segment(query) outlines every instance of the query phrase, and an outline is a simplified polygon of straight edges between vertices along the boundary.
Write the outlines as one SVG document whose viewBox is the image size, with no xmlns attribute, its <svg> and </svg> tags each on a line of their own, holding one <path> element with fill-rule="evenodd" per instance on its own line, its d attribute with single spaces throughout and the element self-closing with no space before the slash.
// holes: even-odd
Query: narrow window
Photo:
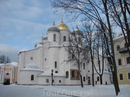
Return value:
<svg viewBox="0 0 130 97">
<path fill-rule="evenodd" d="M 34 79 L 34 75 L 31 75 L 31 81 L 35 80 Z"/>
<path fill-rule="evenodd" d="M 59 80 L 59 83 L 61 83 L 61 80 Z"/>
<path fill-rule="evenodd" d="M 118 65 L 122 65 L 121 59 L 118 59 Z"/>
<path fill-rule="evenodd" d="M 55 73 L 58 73 L 58 71 L 55 71 Z"/>
<path fill-rule="evenodd" d="M 45 62 L 47 60 L 45 57 Z"/>
<path fill-rule="evenodd" d="M 123 80 L 123 74 L 119 74 L 119 79 L 122 80 Z"/>
<path fill-rule="evenodd" d="M 33 57 L 29 58 L 32 60 L 33 60 Z"/>
<path fill-rule="evenodd" d="M 126 58 L 127 64 L 130 64 L 130 57 L 128 57 Z"/>
<path fill-rule="evenodd" d="M 74 54 L 72 54 L 72 59 L 74 59 Z"/>
<path fill-rule="evenodd" d="M 56 41 L 56 34 L 54 34 L 53 37 L 53 41 Z"/>
<path fill-rule="evenodd" d="M 121 46 L 117 45 L 117 51 L 121 48 L 119 47 Z"/>
<path fill-rule="evenodd" d="M 97 81 L 99 81 L 99 77 L 97 77 Z"/>
<path fill-rule="evenodd" d="M 72 71 L 72 78 L 76 77 L 75 76 L 74 72 L 75 73 L 76 72 Z"/>
<path fill-rule="evenodd" d="M 85 69 L 85 63 L 83 63 L 83 69 Z"/>
<path fill-rule="evenodd" d="M 57 62 L 55 60 L 55 68 L 57 68 Z"/>
<path fill-rule="evenodd" d="M 63 41 L 66 41 L 66 36 L 63 36 Z"/>
<path fill-rule="evenodd" d="M 83 81 L 85 82 L 85 77 L 83 77 Z"/>
<path fill-rule="evenodd" d="M 70 77 L 69 76 L 69 72 L 67 70 L 66 72 L 66 78 Z"/>
<path fill-rule="evenodd" d="M 77 79 L 79 79 L 79 75 L 80 75 L 78 70 L 77 73 Z"/>
<path fill-rule="evenodd" d="M 130 80 L 130 73 L 128 73 L 128 80 Z"/>
<path fill-rule="evenodd" d="M 46 79 L 46 83 L 49 83 L 49 79 Z"/>
<path fill-rule="evenodd" d="M 78 44 L 82 43 L 81 42 L 81 38 L 79 36 L 78 38 Z"/>
</svg>

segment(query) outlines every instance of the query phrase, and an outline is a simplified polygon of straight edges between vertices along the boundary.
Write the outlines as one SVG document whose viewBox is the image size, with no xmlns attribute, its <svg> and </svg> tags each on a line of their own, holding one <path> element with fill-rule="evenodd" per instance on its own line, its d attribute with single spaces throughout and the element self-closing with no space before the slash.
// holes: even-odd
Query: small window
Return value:
<svg viewBox="0 0 130 97">
<path fill-rule="evenodd" d="M 6 73 L 6 75 L 9 75 L 9 73 Z"/>
<path fill-rule="evenodd" d="M 59 83 L 61 83 L 61 80 L 59 80 Z"/>
<path fill-rule="evenodd" d="M 78 38 L 78 44 L 82 43 L 81 42 L 81 38 L 79 36 Z"/>
<path fill-rule="evenodd" d="M 35 80 L 34 79 L 34 75 L 31 75 L 31 81 Z"/>
<path fill-rule="evenodd" d="M 33 60 L 33 57 L 29 58 L 32 60 Z"/>
<path fill-rule="evenodd" d="M 83 77 L 83 81 L 85 82 L 85 77 Z"/>
<path fill-rule="evenodd" d="M 121 48 L 119 47 L 121 46 L 117 45 L 117 51 Z"/>
<path fill-rule="evenodd" d="M 49 79 L 46 79 L 46 83 L 49 83 Z"/>
<path fill-rule="evenodd" d="M 53 41 L 56 41 L 56 34 L 54 34 L 53 37 Z"/>
<path fill-rule="evenodd" d="M 87 71 L 90 72 L 90 70 Z"/>
<path fill-rule="evenodd" d="M 66 41 L 66 36 L 63 36 L 63 41 Z"/>
<path fill-rule="evenodd" d="M 97 77 L 97 81 L 99 81 L 99 77 Z"/>
<path fill-rule="evenodd" d="M 83 69 L 85 69 L 85 63 L 83 63 Z"/>
<path fill-rule="evenodd" d="M 58 71 L 55 71 L 55 73 L 58 73 Z"/>
<path fill-rule="evenodd" d="M 127 57 L 126 60 L 127 64 L 130 64 L 130 57 Z"/>
<path fill-rule="evenodd" d="M 69 76 L 69 72 L 67 70 L 66 72 L 66 78 L 70 77 Z"/>
<path fill-rule="evenodd" d="M 72 78 L 76 77 L 75 76 L 74 72 L 75 73 L 76 72 L 72 71 Z"/>
<path fill-rule="evenodd" d="M 118 65 L 122 65 L 121 59 L 118 59 Z"/>
<path fill-rule="evenodd" d="M 77 79 L 79 79 L 80 73 L 79 75 L 79 71 L 77 71 Z"/>
<path fill-rule="evenodd" d="M 74 54 L 72 54 L 72 59 L 74 59 Z"/>
<path fill-rule="evenodd" d="M 45 62 L 47 60 L 45 57 Z"/>
<path fill-rule="evenodd" d="M 119 74 L 119 79 L 122 80 L 123 80 L 123 74 Z"/>
<path fill-rule="evenodd" d="M 55 60 L 55 68 L 57 68 L 57 62 Z"/>
<path fill-rule="evenodd" d="M 128 73 L 128 80 L 130 80 L 130 73 Z"/>
</svg>

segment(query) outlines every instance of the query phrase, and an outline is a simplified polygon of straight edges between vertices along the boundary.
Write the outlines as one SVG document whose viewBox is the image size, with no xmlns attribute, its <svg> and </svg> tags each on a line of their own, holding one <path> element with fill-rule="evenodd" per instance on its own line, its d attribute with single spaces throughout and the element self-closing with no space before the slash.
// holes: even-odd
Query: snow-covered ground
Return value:
<svg viewBox="0 0 130 97">
<path fill-rule="evenodd" d="M 5 85 L 0 85 L 0 97 L 116 97 L 114 87 L 113 85 L 97 85 L 94 87 L 93 87 L 90 85 L 85 85 L 84 88 L 82 88 L 79 86 L 43 86 L 35 85 L 31 86 L 25 85 L 11 85 L 3 86 Z M 130 97 L 130 85 L 120 85 L 120 89 L 121 91 L 117 97 Z M 7 94 L 11 95 L 13 96 L 8 96 Z"/>
</svg>

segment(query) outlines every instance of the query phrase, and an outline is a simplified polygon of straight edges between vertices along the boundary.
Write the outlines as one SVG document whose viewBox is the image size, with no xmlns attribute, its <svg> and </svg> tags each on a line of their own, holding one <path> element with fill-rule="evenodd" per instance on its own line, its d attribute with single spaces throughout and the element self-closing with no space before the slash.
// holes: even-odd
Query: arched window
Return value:
<svg viewBox="0 0 130 97">
<path fill-rule="evenodd" d="M 64 36 L 63 39 L 63 41 L 66 41 L 66 36 Z"/>
<path fill-rule="evenodd" d="M 35 80 L 34 79 L 34 75 L 31 75 L 31 81 Z"/>
<path fill-rule="evenodd" d="M 53 41 L 56 41 L 56 34 L 54 34 L 53 37 Z"/>
<path fill-rule="evenodd" d="M 82 43 L 81 42 L 81 38 L 79 36 L 78 38 L 78 44 Z"/>
<path fill-rule="evenodd" d="M 57 62 L 55 60 L 55 68 L 57 68 Z"/>
<path fill-rule="evenodd" d="M 121 49 L 120 48 L 119 44 L 118 46 L 117 44 L 117 50 Z"/>
<path fill-rule="evenodd" d="M 66 72 L 66 78 L 70 77 L 69 76 L 69 72 L 67 70 Z"/>
<path fill-rule="evenodd" d="M 74 59 L 74 54 L 72 54 L 72 59 Z"/>
<path fill-rule="evenodd" d="M 73 70 L 72 72 L 72 78 L 76 77 L 75 76 L 75 72 Z"/>
</svg>

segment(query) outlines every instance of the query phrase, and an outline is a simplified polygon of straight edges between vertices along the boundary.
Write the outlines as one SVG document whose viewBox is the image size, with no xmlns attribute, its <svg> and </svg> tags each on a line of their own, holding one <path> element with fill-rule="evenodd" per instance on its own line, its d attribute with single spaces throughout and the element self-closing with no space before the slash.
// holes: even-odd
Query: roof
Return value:
<svg viewBox="0 0 130 97">
<path fill-rule="evenodd" d="M 47 71 L 45 71 L 38 76 L 51 76 L 51 72 Z M 59 73 L 53 73 L 53 76 L 65 76 Z"/>
<path fill-rule="evenodd" d="M 61 30 L 66 30 L 70 31 L 68 26 L 64 23 L 63 24 L 63 19 L 62 17 L 61 23 L 56 26 Z"/>
<path fill-rule="evenodd" d="M 43 71 L 40 69 L 39 68 L 35 63 L 31 63 L 27 65 L 23 70 L 38 70 Z"/>
</svg>

